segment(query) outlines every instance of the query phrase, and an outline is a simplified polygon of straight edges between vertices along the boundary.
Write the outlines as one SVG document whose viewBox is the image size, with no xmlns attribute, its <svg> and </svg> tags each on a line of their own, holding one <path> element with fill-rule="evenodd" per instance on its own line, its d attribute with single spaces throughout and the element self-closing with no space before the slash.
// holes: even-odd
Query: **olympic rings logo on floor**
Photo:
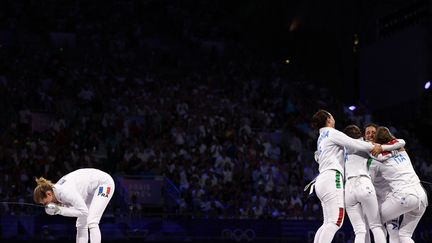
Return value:
<svg viewBox="0 0 432 243">
<path fill-rule="evenodd" d="M 221 235 L 223 239 L 234 240 L 238 242 L 240 241 L 244 241 L 245 240 L 250 242 L 256 238 L 256 234 L 255 230 L 249 228 L 247 229 L 239 229 L 241 228 L 231 229 L 227 228 L 222 230 Z"/>
</svg>

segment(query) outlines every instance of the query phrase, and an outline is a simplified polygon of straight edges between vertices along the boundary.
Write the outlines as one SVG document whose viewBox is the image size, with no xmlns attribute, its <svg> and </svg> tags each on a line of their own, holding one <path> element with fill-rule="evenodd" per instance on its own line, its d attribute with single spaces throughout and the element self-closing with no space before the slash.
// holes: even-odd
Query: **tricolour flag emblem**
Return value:
<svg viewBox="0 0 432 243">
<path fill-rule="evenodd" d="M 98 192 L 98 196 L 108 197 L 110 193 L 110 187 L 106 187 L 100 186 Z"/>
</svg>

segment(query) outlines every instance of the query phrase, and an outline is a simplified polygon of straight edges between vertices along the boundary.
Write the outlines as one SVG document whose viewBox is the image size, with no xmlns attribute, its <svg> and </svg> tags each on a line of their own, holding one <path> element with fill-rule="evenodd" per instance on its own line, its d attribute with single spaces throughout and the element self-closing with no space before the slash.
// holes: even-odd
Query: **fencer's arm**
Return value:
<svg viewBox="0 0 432 243">
<path fill-rule="evenodd" d="M 381 153 L 379 154 L 376 156 L 375 156 L 371 154 L 369 154 L 370 157 L 379 162 L 382 162 L 394 156 L 394 153 L 389 153 L 385 155 L 384 155 Z M 396 153 L 397 155 L 397 150 Z"/>
<path fill-rule="evenodd" d="M 374 148 L 374 145 L 370 143 L 356 139 L 354 139 L 339 131 L 335 130 L 334 130 L 330 139 L 335 143 L 346 148 L 352 153 L 359 151 L 369 152 L 370 151 Z"/>
<path fill-rule="evenodd" d="M 390 151 L 399 149 L 405 146 L 406 143 L 405 142 L 403 139 L 397 139 L 397 142 L 393 144 L 387 145 L 381 145 L 384 152 L 385 151 Z"/>
<path fill-rule="evenodd" d="M 66 203 L 71 205 L 71 207 L 59 206 L 59 210 L 58 214 L 63 216 L 70 217 L 77 217 L 84 216 L 88 215 L 88 209 L 86 205 L 84 200 L 76 190 L 70 189 L 67 193 L 63 193 L 62 198 L 62 203 Z"/>
</svg>

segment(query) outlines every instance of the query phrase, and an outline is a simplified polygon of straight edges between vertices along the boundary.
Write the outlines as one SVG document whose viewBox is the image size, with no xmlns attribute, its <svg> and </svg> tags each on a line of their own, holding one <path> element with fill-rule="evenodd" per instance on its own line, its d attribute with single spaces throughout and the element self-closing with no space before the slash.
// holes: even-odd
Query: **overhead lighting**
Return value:
<svg viewBox="0 0 432 243">
<path fill-rule="evenodd" d="M 429 89 L 431 84 L 431 82 L 429 81 L 425 83 L 424 87 L 425 89 Z"/>
<path fill-rule="evenodd" d="M 352 111 L 356 110 L 356 106 L 349 106 L 348 109 Z"/>
</svg>

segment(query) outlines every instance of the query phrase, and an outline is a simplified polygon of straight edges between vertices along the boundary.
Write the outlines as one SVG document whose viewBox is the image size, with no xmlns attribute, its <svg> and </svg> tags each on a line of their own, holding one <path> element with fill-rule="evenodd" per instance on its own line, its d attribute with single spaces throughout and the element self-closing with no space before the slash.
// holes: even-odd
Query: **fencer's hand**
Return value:
<svg viewBox="0 0 432 243">
<path fill-rule="evenodd" d="M 45 210 L 47 214 L 51 215 L 55 215 L 60 213 L 60 207 L 57 205 L 53 203 L 49 203 L 49 204 L 45 206 Z"/>
<path fill-rule="evenodd" d="M 383 151 L 381 145 L 379 144 L 374 144 L 374 146 L 372 150 L 370 151 L 372 155 L 376 157 L 377 155 Z"/>
</svg>

